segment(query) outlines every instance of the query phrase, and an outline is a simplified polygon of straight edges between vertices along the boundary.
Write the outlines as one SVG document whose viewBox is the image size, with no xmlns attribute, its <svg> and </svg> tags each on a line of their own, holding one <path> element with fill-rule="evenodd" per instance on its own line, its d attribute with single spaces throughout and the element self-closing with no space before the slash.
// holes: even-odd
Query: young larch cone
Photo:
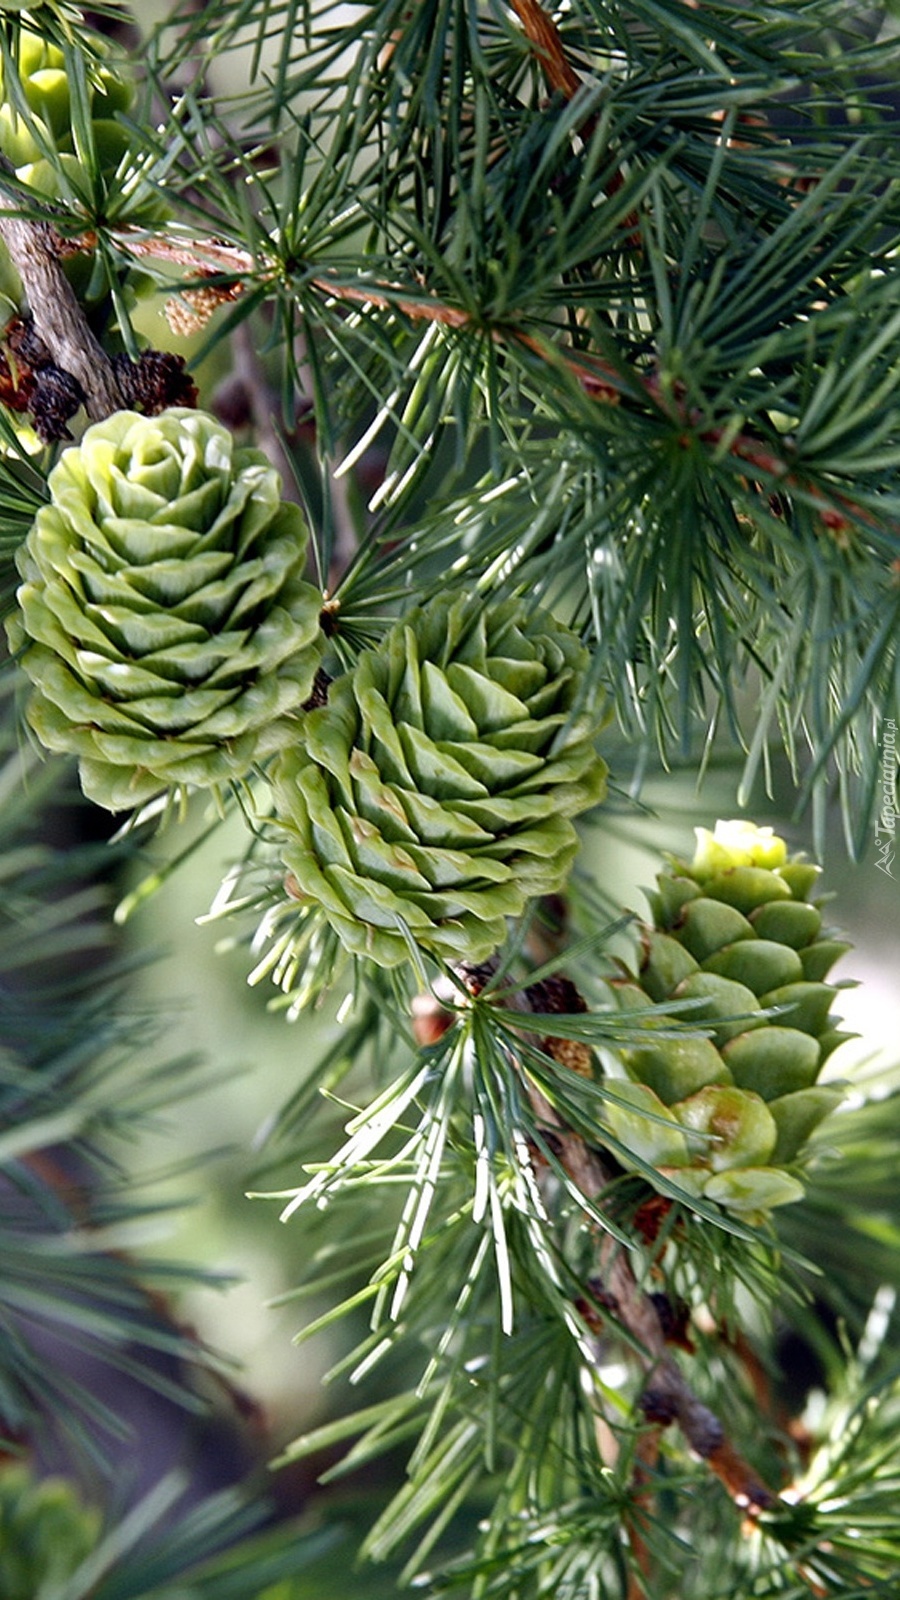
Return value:
<svg viewBox="0 0 900 1600">
<path fill-rule="evenodd" d="M 605 792 L 605 766 L 593 747 L 599 718 L 584 702 L 588 656 L 574 633 L 548 613 L 515 599 L 493 603 L 450 594 L 411 612 L 390 629 L 380 648 L 365 651 L 354 668 L 331 685 L 327 705 L 308 714 L 302 739 L 281 754 L 274 769 L 275 816 L 285 837 L 282 859 L 299 893 L 317 902 L 347 949 L 389 967 L 409 957 L 409 939 L 445 960 L 479 961 L 495 951 L 506 936 L 506 919 L 521 913 L 529 897 L 560 889 L 578 847 L 571 817 L 600 801 Z"/>
<path fill-rule="evenodd" d="M 719 823 L 714 833 L 698 828 L 698 849 L 691 864 L 675 860 L 657 879 L 657 890 L 649 896 L 655 925 L 642 928 L 639 971 L 615 986 L 620 1005 L 636 1009 L 673 1000 L 695 1000 L 696 1007 L 678 1014 L 680 1022 L 710 1030 L 708 1037 L 669 1037 L 636 1045 L 618 1053 L 628 1079 L 611 1085 L 624 1104 L 610 1100 L 606 1113 L 611 1130 L 626 1147 L 670 1175 L 683 1188 L 734 1211 L 762 1215 L 803 1195 L 802 1182 L 789 1169 L 815 1127 L 842 1099 L 842 1089 L 816 1081 L 829 1054 L 845 1038 L 830 1011 L 837 989 L 825 980 L 833 964 L 849 947 L 824 928 L 820 905 L 809 900 L 821 869 L 799 858 L 789 859 L 785 843 L 768 829 L 744 822 Z"/>
<path fill-rule="evenodd" d="M 176 407 L 151 418 L 124 411 L 87 429 L 80 446 L 66 450 L 48 478 L 51 502 L 40 510 L 19 555 L 19 609 L 7 624 L 11 644 L 34 688 L 25 714 L 45 747 L 78 755 L 83 789 L 89 797 L 113 811 L 143 803 L 163 790 L 215 787 L 245 776 L 253 765 L 296 738 L 296 717 L 311 690 L 321 654 L 320 594 L 302 578 L 309 532 L 299 507 L 281 501 L 279 476 L 259 450 L 235 447 L 228 431 L 205 413 Z"/>
</svg>

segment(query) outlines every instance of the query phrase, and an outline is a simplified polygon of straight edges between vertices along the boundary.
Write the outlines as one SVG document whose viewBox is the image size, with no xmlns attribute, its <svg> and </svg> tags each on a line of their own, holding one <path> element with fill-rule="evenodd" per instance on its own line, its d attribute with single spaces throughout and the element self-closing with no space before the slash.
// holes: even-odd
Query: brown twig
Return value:
<svg viewBox="0 0 900 1600">
<path fill-rule="evenodd" d="M 535 0 L 511 0 L 511 4 L 539 60 L 549 86 L 570 101 L 583 86 L 583 81 L 568 61 L 559 32 L 554 21 Z"/>
<path fill-rule="evenodd" d="M 83 391 L 85 411 L 92 420 L 101 420 L 124 406 L 123 396 L 111 362 L 90 328 L 77 297 L 61 266 L 59 235 L 48 223 L 32 222 L 11 214 L 16 204 L 9 196 L 0 193 L 0 234 L 22 282 L 38 335 L 52 353 L 55 364 L 76 379 Z"/>
<path fill-rule="evenodd" d="M 568 60 L 562 40 L 556 25 L 537 0 L 510 0 L 512 8 L 516 13 L 540 63 L 550 88 L 570 101 L 584 88 L 584 81 Z M 628 242 L 635 250 L 641 246 L 637 212 L 632 211 L 622 220 L 622 228 L 627 231 Z M 577 127 L 583 141 L 589 140 L 598 125 L 597 113 L 591 112 L 584 115 Z M 622 173 L 617 169 L 605 183 L 604 191 L 609 199 L 622 187 L 624 180 Z"/>
<path fill-rule="evenodd" d="M 605 1235 L 600 1246 L 600 1270 L 615 1317 L 637 1341 L 647 1381 L 640 1402 L 648 1420 L 664 1426 L 676 1421 L 690 1446 L 708 1464 L 735 1502 L 751 1518 L 776 1505 L 778 1498 L 759 1478 L 730 1443 L 718 1418 L 694 1393 L 669 1351 L 666 1331 L 655 1301 L 638 1285 L 631 1264 L 621 1245 L 610 1235 Z M 561 1166 L 588 1200 L 596 1200 L 610 1182 L 610 1173 L 599 1156 L 580 1137 L 562 1126 L 556 1113 L 533 1092 L 534 1108 L 557 1130 L 556 1147 Z"/>
<path fill-rule="evenodd" d="M 745 432 L 730 437 L 724 428 L 702 428 L 702 414 L 688 408 L 680 397 L 665 396 L 657 377 L 633 373 L 626 375 L 597 354 L 570 351 L 511 324 L 493 327 L 489 333 L 496 343 L 521 346 L 548 366 L 556 366 L 571 375 L 590 399 L 605 404 L 617 404 L 629 397 L 651 403 L 668 421 L 683 429 L 685 449 L 695 438 L 714 449 L 726 442 L 727 453 L 745 463 L 762 482 L 805 493 L 815 502 L 822 525 L 840 537 L 856 522 L 881 531 L 881 522 L 834 489 L 828 495 L 804 481 L 787 459 L 777 454 L 765 442 Z M 118 231 L 113 240 L 125 252 L 138 257 L 152 257 L 191 267 L 205 278 L 224 272 L 259 275 L 260 263 L 248 252 L 218 240 L 175 240 L 134 230 Z M 397 312 L 412 321 L 433 322 L 453 330 L 480 327 L 469 313 L 431 297 L 411 298 L 404 286 L 385 283 L 345 284 L 321 274 L 309 279 L 309 286 L 335 300 Z M 282 269 L 274 261 L 264 269 L 275 279 Z M 77 242 L 90 248 L 90 235 Z"/>
<path fill-rule="evenodd" d="M 647 1420 L 664 1427 L 676 1421 L 693 1452 L 707 1462 L 738 1507 L 751 1519 L 778 1504 L 778 1496 L 768 1488 L 729 1442 L 719 1418 L 697 1397 L 671 1354 L 667 1331 L 656 1302 L 638 1283 L 625 1248 L 609 1232 L 600 1241 L 599 1260 L 604 1302 L 613 1317 L 632 1337 L 646 1380 L 640 1403 Z M 593 1203 L 607 1190 L 613 1174 L 602 1154 L 566 1125 L 558 1113 L 523 1073 L 532 1107 L 547 1134 L 557 1160 L 578 1191 Z M 543 1015 L 547 1001 L 546 986 L 538 983 L 503 1002 L 514 1009 Z M 472 994 L 480 994 L 492 976 L 492 962 L 476 968 L 462 969 L 463 979 Z"/>
</svg>

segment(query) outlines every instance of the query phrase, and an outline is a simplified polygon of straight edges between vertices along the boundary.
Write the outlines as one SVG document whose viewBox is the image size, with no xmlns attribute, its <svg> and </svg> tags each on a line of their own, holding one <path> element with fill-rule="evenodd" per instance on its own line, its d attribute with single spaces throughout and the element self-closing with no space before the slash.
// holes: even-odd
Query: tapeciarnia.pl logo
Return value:
<svg viewBox="0 0 900 1600">
<path fill-rule="evenodd" d="M 884 725 L 882 740 L 881 781 L 881 805 L 875 828 L 876 868 L 893 877 L 893 864 L 895 852 L 895 839 L 898 813 L 897 796 L 897 728 L 894 719 L 887 719 Z"/>
</svg>

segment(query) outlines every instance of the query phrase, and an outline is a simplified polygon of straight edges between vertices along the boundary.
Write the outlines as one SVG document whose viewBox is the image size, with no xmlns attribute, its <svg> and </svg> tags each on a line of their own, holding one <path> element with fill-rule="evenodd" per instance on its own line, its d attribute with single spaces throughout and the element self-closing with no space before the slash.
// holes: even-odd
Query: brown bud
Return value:
<svg viewBox="0 0 900 1600">
<path fill-rule="evenodd" d="M 416 1043 L 423 1048 L 436 1044 L 454 1023 L 453 1013 L 444 1008 L 432 994 L 417 994 L 411 1001 L 412 1029 Z"/>
<path fill-rule="evenodd" d="M 193 409 L 197 406 L 198 393 L 190 374 L 186 371 L 184 358 L 171 353 L 148 349 L 140 353 L 137 361 L 131 361 L 126 355 L 116 355 L 113 360 L 116 378 L 127 405 L 148 415 L 154 416 L 171 407 L 187 407 Z"/>
<path fill-rule="evenodd" d="M 593 1055 L 590 1047 L 581 1041 L 553 1036 L 544 1038 L 541 1042 L 541 1049 L 559 1064 L 583 1077 L 593 1078 Z"/>
<path fill-rule="evenodd" d="M 650 1384 L 639 1397 L 638 1406 L 648 1422 L 665 1428 L 678 1417 L 678 1407 L 674 1397 L 664 1390 L 656 1389 Z"/>
</svg>

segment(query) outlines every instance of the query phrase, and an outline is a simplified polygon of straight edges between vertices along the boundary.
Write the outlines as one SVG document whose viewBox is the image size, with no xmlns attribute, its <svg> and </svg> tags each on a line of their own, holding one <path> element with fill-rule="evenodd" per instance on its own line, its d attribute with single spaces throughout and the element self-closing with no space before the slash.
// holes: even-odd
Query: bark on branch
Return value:
<svg viewBox="0 0 900 1600">
<path fill-rule="evenodd" d="M 605 1305 L 636 1342 L 646 1381 L 640 1403 L 647 1420 L 665 1426 L 676 1421 L 692 1450 L 708 1464 L 734 1501 L 751 1519 L 776 1506 L 780 1498 L 763 1483 L 728 1440 L 719 1418 L 697 1397 L 672 1354 L 657 1304 L 639 1285 L 625 1249 L 611 1234 L 604 1234 L 599 1247 L 599 1262 Z M 596 1201 L 614 1176 L 601 1153 L 570 1128 L 523 1072 L 523 1079 L 535 1114 L 551 1138 L 556 1157 L 576 1187 L 589 1201 Z M 504 998 L 504 1006 L 544 1016 L 547 1003 L 547 984 L 539 984 Z M 479 993 L 490 979 L 494 963 L 486 963 L 462 975 L 472 993 Z M 545 1051 L 555 1041 L 544 1040 Z"/>
<path fill-rule="evenodd" d="M 55 364 L 76 378 L 85 396 L 84 405 L 90 420 L 100 420 L 123 408 L 125 403 L 112 363 L 94 335 L 60 263 L 60 238 L 49 223 L 28 221 L 12 214 L 17 204 L 8 196 L 0 193 L 0 234 L 22 282 L 37 332 L 51 353 Z"/>
</svg>

